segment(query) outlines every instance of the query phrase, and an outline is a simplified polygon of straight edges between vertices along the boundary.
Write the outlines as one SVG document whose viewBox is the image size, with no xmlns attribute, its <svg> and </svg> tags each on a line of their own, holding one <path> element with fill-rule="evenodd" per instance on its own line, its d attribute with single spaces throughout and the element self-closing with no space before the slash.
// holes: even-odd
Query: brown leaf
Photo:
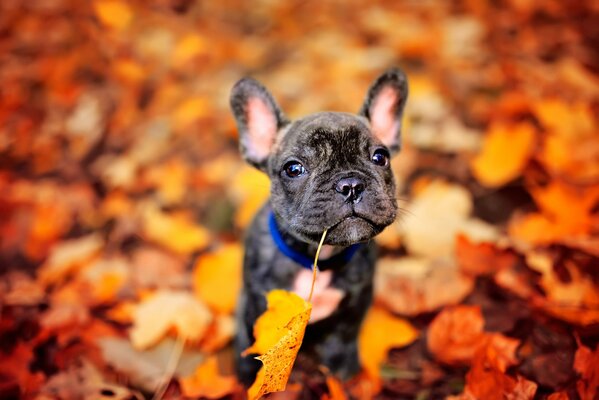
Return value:
<svg viewBox="0 0 599 400">
<path fill-rule="evenodd" d="M 145 349 L 155 344 L 161 339 L 172 329 L 176 331 L 178 336 L 188 341 L 196 342 L 202 339 L 212 320 L 213 316 L 204 304 L 199 301 L 190 293 L 164 290 L 157 293 L 139 304 L 134 312 L 133 326 L 130 332 L 131 341 L 136 349 Z"/>
<path fill-rule="evenodd" d="M 456 265 L 451 261 L 444 259 L 433 259 L 410 257 L 397 258 L 399 259 L 384 258 L 378 261 L 374 284 L 374 296 L 377 303 L 384 305 L 392 311 L 401 315 L 413 316 L 422 313 L 433 311 L 441 307 L 458 303 L 471 292 L 474 286 L 474 279 L 461 273 Z"/>
</svg>

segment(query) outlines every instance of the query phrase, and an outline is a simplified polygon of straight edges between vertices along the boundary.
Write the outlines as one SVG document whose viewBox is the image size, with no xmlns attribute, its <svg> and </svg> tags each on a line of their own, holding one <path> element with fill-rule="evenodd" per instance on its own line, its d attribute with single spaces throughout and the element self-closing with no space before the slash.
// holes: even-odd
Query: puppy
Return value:
<svg viewBox="0 0 599 400">
<path fill-rule="evenodd" d="M 254 342 L 253 327 L 256 320 L 266 309 L 265 293 L 277 288 L 295 291 L 305 296 L 317 247 L 324 230 L 328 229 L 324 249 L 317 266 L 322 272 L 316 286 L 313 316 L 307 328 L 301 351 L 309 353 L 343 380 L 359 372 L 357 338 L 361 322 L 371 302 L 375 254 L 375 246 L 371 239 L 395 220 L 398 208 L 395 197 L 396 189 L 389 158 L 399 151 L 402 116 L 408 93 L 407 77 L 400 69 L 391 69 L 379 77 L 371 86 L 359 113 L 320 112 L 292 121 L 285 116 L 269 92 L 258 81 L 248 78 L 238 81 L 232 89 L 230 104 L 238 126 L 241 153 L 246 161 L 269 176 L 271 183 L 271 197 L 255 217 L 246 235 L 243 278 L 244 282 L 237 311 L 238 332 L 235 339 L 238 378 L 246 385 L 251 385 L 261 364 L 252 354 L 242 358 L 241 353 Z"/>
</svg>

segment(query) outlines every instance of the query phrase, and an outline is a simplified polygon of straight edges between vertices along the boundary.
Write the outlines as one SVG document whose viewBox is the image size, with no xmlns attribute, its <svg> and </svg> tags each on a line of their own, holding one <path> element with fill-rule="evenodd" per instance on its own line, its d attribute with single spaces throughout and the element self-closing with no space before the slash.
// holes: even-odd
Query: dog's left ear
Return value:
<svg viewBox="0 0 599 400">
<path fill-rule="evenodd" d="M 230 105 L 237 123 L 241 153 L 245 160 L 259 169 L 266 170 L 266 165 L 278 131 L 289 122 L 288 121 L 267 89 L 257 81 L 251 78 L 244 78 L 237 82 L 232 89 L 230 100 Z"/>
<path fill-rule="evenodd" d="M 367 118 L 370 122 L 372 132 L 393 154 L 399 150 L 401 142 L 401 130 L 403 110 L 408 96 L 408 89 L 407 78 L 404 72 L 399 69 L 390 69 L 376 79 L 369 89 L 367 96 L 359 114 Z"/>
</svg>

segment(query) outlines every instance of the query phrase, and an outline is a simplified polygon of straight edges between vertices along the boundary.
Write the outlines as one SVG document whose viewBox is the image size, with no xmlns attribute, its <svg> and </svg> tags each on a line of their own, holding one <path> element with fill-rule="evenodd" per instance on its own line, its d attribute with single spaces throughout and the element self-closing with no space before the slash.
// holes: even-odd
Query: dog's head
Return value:
<svg viewBox="0 0 599 400">
<path fill-rule="evenodd" d="M 231 107 L 235 116 L 239 132 L 241 153 L 248 162 L 268 174 L 271 180 L 271 206 L 278 220 L 288 230 L 306 242 L 317 243 L 325 229 L 329 230 L 325 244 L 345 246 L 370 239 L 395 220 L 397 212 L 394 181 L 389 160 L 400 149 L 401 120 L 408 93 L 407 78 L 399 69 L 392 69 L 380 76 L 371 86 L 359 114 L 319 112 L 294 121 L 287 119 L 269 92 L 258 82 L 249 78 L 242 79 L 232 88 Z"/>
</svg>

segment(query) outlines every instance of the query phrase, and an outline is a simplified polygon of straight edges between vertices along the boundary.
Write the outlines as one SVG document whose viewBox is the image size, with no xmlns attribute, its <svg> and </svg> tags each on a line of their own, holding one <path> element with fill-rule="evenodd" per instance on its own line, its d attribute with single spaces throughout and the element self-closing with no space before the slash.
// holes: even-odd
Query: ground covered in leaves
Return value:
<svg viewBox="0 0 599 400">
<path fill-rule="evenodd" d="M 322 110 L 357 111 L 369 82 L 388 66 L 399 65 L 409 74 L 410 89 L 402 154 L 394 162 L 404 214 L 380 236 L 381 258 L 377 268 L 375 301 L 360 335 L 363 374 L 343 384 L 301 357 L 282 398 L 363 399 L 597 399 L 599 380 L 599 57 L 598 8 L 596 2 L 524 1 L 315 2 L 307 1 L 205 1 L 37 0 L 0 3 L 0 398 L 76 399 L 121 398 L 243 398 L 244 392 L 232 375 L 233 310 L 240 284 L 241 238 L 250 218 L 269 193 L 267 178 L 239 161 L 234 122 L 228 110 L 228 92 L 235 81 L 248 73 L 267 84 L 291 117 Z"/>
</svg>

